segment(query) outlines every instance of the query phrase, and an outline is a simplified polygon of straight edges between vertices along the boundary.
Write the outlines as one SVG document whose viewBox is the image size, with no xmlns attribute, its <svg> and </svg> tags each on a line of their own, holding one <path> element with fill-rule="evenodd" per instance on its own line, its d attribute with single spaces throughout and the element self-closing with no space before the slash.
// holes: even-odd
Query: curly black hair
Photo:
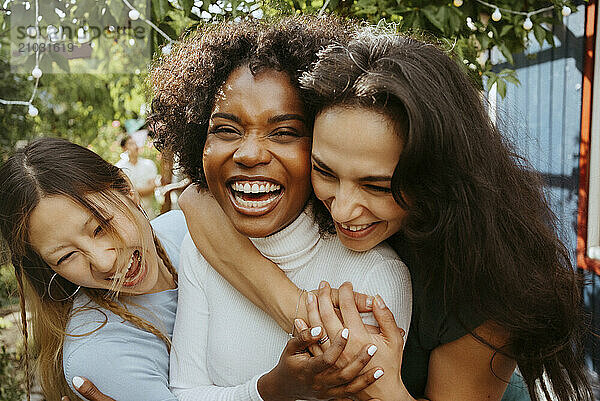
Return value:
<svg viewBox="0 0 600 401">
<path fill-rule="evenodd" d="M 202 156 L 210 117 L 216 95 L 231 73 L 238 67 L 248 65 L 253 75 L 263 69 L 271 69 L 286 72 L 304 100 L 303 92 L 299 88 L 298 77 L 317 60 L 317 52 L 332 43 L 347 43 L 353 24 L 333 17 L 298 16 L 266 20 L 245 20 L 241 22 L 224 21 L 219 23 L 203 25 L 193 34 L 179 42 L 168 55 L 157 60 L 150 71 L 149 82 L 153 97 L 149 126 L 155 137 L 155 144 L 158 149 L 170 149 L 177 155 L 184 172 L 200 187 L 207 188 L 203 170 Z M 305 110 L 311 127 L 314 114 L 309 110 Z"/>
</svg>

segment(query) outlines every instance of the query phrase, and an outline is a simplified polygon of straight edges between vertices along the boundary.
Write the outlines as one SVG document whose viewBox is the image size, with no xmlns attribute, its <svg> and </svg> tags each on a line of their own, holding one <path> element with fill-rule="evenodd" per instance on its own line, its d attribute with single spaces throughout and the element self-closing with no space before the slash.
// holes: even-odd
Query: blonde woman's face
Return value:
<svg viewBox="0 0 600 401">
<path fill-rule="evenodd" d="M 141 226 L 140 231 L 125 211 L 112 205 L 106 205 L 100 197 L 88 197 L 105 210 L 110 224 L 122 240 L 107 232 L 89 210 L 65 196 L 50 196 L 42 198 L 30 216 L 29 225 L 29 238 L 31 246 L 53 270 L 68 281 L 87 288 L 114 289 L 116 283 L 120 284 L 118 290 L 124 293 L 139 294 L 159 291 L 162 284 L 159 279 L 159 263 L 156 249 L 153 243 L 150 225 L 140 218 Z M 130 208 L 136 219 L 141 216 L 140 211 Z M 122 198 L 123 204 L 133 203 L 124 196 L 116 195 Z M 153 244 L 148 247 L 143 244 Z"/>
</svg>

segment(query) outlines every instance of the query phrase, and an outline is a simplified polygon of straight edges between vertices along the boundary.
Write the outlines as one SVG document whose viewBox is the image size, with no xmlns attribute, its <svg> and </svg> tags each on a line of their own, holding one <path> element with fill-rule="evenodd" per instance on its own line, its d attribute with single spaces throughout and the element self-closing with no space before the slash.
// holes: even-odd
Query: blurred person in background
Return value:
<svg viewBox="0 0 600 401">
<path fill-rule="evenodd" d="M 139 147 L 133 136 L 127 135 L 122 139 L 120 144 L 123 151 L 120 159 L 115 165 L 123 170 L 131 181 L 135 189 L 139 194 L 143 208 L 151 219 L 157 216 L 152 207 L 154 201 L 154 192 L 156 185 L 156 178 L 158 174 L 157 167 L 153 161 L 139 156 Z"/>
</svg>

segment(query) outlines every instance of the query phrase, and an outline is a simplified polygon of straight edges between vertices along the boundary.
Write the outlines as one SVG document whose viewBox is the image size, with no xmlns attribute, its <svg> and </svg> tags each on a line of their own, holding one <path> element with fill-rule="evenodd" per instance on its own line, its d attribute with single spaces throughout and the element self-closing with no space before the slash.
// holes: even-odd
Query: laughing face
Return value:
<svg viewBox="0 0 600 401">
<path fill-rule="evenodd" d="M 140 230 L 136 230 L 136 223 L 124 211 L 110 205 L 102 205 L 102 198 L 92 195 L 88 197 L 105 208 L 108 214 L 107 219 L 121 240 L 106 232 L 89 210 L 65 196 L 50 196 L 42 198 L 31 214 L 29 222 L 29 240 L 33 248 L 52 269 L 61 276 L 74 284 L 89 288 L 112 289 L 118 284 L 120 293 L 139 294 L 161 291 L 171 286 L 165 278 L 164 265 L 158 257 L 152 238 L 151 228 L 148 222 L 139 218 L 142 223 Z M 124 203 L 128 201 L 124 196 L 116 195 L 123 199 Z M 132 213 L 137 214 L 142 213 L 134 209 Z"/>
<path fill-rule="evenodd" d="M 313 137 L 312 162 L 313 167 L 312 178 L 315 194 L 326 206 L 332 215 L 340 241 L 348 248 L 357 251 L 367 251 L 399 231 L 406 211 L 397 204 L 392 195 L 391 186 L 391 179 L 402 148 L 402 143 L 392 121 L 385 116 L 372 110 L 355 107 L 336 106 L 325 110 L 318 115 L 315 121 Z"/>
<path fill-rule="evenodd" d="M 282 72 L 268 69 L 253 75 L 248 67 L 242 66 L 233 71 L 217 96 L 210 120 L 203 158 L 203 165 L 208 187 L 239 232 L 250 237 L 265 237 L 278 231 L 290 224 L 302 211 L 311 193 L 310 174 L 310 152 L 311 140 L 306 124 L 302 102 L 288 75 Z"/>
</svg>

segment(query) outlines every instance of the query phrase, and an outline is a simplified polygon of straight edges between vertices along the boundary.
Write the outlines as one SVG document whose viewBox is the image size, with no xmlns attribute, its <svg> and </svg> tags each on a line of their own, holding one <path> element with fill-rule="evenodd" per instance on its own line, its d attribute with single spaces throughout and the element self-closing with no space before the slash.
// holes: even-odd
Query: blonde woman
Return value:
<svg viewBox="0 0 600 401">
<path fill-rule="evenodd" d="M 25 340 L 33 333 L 42 387 L 47 400 L 58 400 L 63 395 L 72 394 L 69 385 L 76 375 L 84 375 L 94 380 L 99 387 L 121 399 L 136 400 L 176 400 L 168 388 L 168 355 L 177 302 L 177 272 L 179 246 L 186 232 L 185 220 L 180 212 L 167 213 L 150 223 L 139 206 L 139 201 L 123 173 L 90 150 L 61 139 L 46 138 L 35 141 L 11 157 L 0 170 L 0 229 L 10 248 L 21 297 L 21 309 L 31 312 L 31 324 L 27 325 L 23 311 L 23 332 Z M 128 377 L 128 386 L 119 386 L 119 379 Z"/>
</svg>

